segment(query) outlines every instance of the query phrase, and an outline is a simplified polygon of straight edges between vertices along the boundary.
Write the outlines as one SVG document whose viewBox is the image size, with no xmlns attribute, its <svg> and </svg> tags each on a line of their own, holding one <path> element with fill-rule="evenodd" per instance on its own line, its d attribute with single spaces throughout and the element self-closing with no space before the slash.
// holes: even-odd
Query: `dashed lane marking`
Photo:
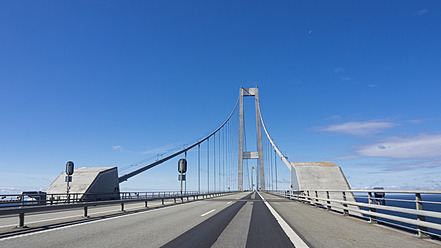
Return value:
<svg viewBox="0 0 441 248">
<path fill-rule="evenodd" d="M 201 215 L 201 217 L 205 216 L 217 210 L 215 209 L 213 209 Z"/>
</svg>

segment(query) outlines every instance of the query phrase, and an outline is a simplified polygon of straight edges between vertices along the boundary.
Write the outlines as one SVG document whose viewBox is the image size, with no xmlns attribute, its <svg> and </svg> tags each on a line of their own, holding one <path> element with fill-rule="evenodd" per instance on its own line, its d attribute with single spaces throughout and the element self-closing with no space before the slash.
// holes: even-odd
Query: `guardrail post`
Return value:
<svg viewBox="0 0 441 248">
<path fill-rule="evenodd" d="M 331 202 L 329 200 L 330 198 L 329 191 L 326 191 L 327 199 L 328 199 L 327 204 L 327 211 L 330 211 L 331 209 Z"/>
<path fill-rule="evenodd" d="M 84 208 L 84 213 L 83 217 L 86 217 L 87 219 L 88 215 L 88 208 L 86 205 Z"/>
<path fill-rule="evenodd" d="M 176 203 L 176 197 L 174 197 L 174 203 Z"/>
<path fill-rule="evenodd" d="M 427 227 L 419 226 L 418 227 L 418 237 L 421 238 L 426 238 L 430 237 L 428 233 L 428 231 Z M 415 194 L 416 198 L 416 209 L 419 210 L 423 210 L 423 205 L 421 196 L 420 192 Z M 425 216 L 421 215 L 417 215 L 417 220 L 422 221 L 426 221 Z"/>
<path fill-rule="evenodd" d="M 315 191 L 315 200 L 316 202 L 315 207 L 318 207 L 319 203 L 318 197 L 318 193 L 319 192 Z"/>
<path fill-rule="evenodd" d="M 125 212 L 124 211 L 124 204 L 125 203 L 121 202 L 121 211 Z"/>
<path fill-rule="evenodd" d="M 369 215 L 369 223 L 376 224 L 378 223 L 376 217 L 371 215 Z M 372 192 L 368 192 L 368 203 L 370 204 L 374 204 L 374 202 L 372 196 Z M 377 210 L 374 208 L 369 208 L 369 212 L 374 212 Z"/>
<path fill-rule="evenodd" d="M 343 201 L 347 201 L 346 194 L 346 192 L 342 192 L 343 196 Z M 349 211 L 346 209 L 343 210 L 344 215 L 349 215 Z M 343 207 L 346 208 L 349 206 L 347 204 L 343 204 Z"/>
<path fill-rule="evenodd" d="M 19 213 L 19 226 L 17 226 L 21 228 L 24 227 L 24 218 L 25 214 L 23 213 Z"/>
<path fill-rule="evenodd" d="M 162 200 L 162 205 L 164 205 L 164 198 L 160 199 Z"/>
<path fill-rule="evenodd" d="M 145 203 L 145 207 L 148 208 L 148 204 L 146 199 Z"/>
</svg>

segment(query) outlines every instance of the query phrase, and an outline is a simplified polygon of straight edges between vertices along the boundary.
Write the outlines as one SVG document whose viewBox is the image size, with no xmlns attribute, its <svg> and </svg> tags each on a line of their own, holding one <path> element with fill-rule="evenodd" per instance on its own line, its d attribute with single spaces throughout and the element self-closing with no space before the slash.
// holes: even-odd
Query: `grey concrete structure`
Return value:
<svg viewBox="0 0 441 248">
<path fill-rule="evenodd" d="M 292 166 L 295 168 L 299 186 L 299 190 L 305 191 L 310 190 L 319 197 L 325 199 L 329 196 L 330 199 L 341 200 L 345 200 L 354 202 L 356 201 L 354 196 L 350 191 L 344 195 L 339 192 L 329 192 L 326 194 L 326 190 L 350 190 L 351 189 L 341 168 L 331 162 L 291 162 Z M 350 211 L 351 214 L 360 215 L 360 214 Z M 313 190 L 325 190 L 320 192 L 316 192 Z M 359 208 L 354 206 L 349 206 L 349 208 Z"/>
<path fill-rule="evenodd" d="M 117 167 L 83 167 L 75 170 L 72 176 L 72 181 L 69 185 L 69 192 L 83 194 L 82 200 L 100 200 L 119 199 L 119 187 Z M 47 194 L 66 194 L 67 190 L 66 180 L 65 182 L 66 173 L 62 172 L 48 188 L 46 191 Z M 63 198 L 67 196 L 59 196 Z"/>
<path fill-rule="evenodd" d="M 239 101 L 239 142 L 238 163 L 238 191 L 243 191 L 243 142 L 243 130 L 244 120 L 243 122 L 244 114 L 243 97 L 244 91 L 243 93 L 243 88 L 240 88 Z"/>
<path fill-rule="evenodd" d="M 256 183 L 257 184 L 256 188 L 264 190 L 265 188 L 264 166 L 263 157 L 262 135 L 261 132 L 261 116 L 260 112 L 259 99 L 258 88 L 257 87 L 253 88 L 240 88 L 239 101 L 239 142 L 238 175 L 238 190 L 243 192 L 243 159 L 258 159 L 257 176 L 258 179 Z M 257 145 L 258 151 L 246 152 L 243 151 L 243 143 L 244 115 L 243 98 L 246 96 L 254 96 L 255 100 L 256 116 L 257 138 Z"/>
</svg>

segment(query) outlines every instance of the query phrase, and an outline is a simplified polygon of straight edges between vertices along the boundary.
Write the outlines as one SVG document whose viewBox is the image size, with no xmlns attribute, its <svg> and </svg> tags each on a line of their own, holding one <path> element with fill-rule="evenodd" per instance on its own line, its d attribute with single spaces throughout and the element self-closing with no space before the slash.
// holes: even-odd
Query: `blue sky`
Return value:
<svg viewBox="0 0 441 248">
<path fill-rule="evenodd" d="M 293 161 L 331 161 L 341 166 L 353 188 L 380 186 L 391 188 L 441 188 L 441 111 L 441 3 L 437 1 L 153 1 L 0 1 L 0 191 L 11 192 L 26 189 L 45 189 L 64 168 L 66 161 L 73 160 L 77 166 L 125 166 L 201 138 L 220 125 L 234 107 L 240 87 L 259 87 L 262 113 L 267 127 L 280 148 Z M 127 181 L 121 187 L 125 190 L 177 190 L 176 160 Z M 289 176 L 287 169 L 279 162 L 279 184 L 286 187 Z M 189 189 L 196 189 L 194 174 L 190 174 Z M 247 123 L 254 123 L 251 115 Z"/>
</svg>

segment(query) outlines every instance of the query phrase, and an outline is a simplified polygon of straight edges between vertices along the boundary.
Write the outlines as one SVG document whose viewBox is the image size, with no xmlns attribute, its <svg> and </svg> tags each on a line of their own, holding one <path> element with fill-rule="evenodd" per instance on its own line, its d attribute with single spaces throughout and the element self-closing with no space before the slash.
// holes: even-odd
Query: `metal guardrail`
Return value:
<svg viewBox="0 0 441 248">
<path fill-rule="evenodd" d="M 0 195 L 0 209 L 5 207 L 18 206 L 41 205 L 68 204 L 83 202 L 95 201 L 110 200 L 143 199 L 155 198 L 160 197 L 182 196 L 201 194 L 208 194 L 204 192 L 190 191 L 185 192 L 173 191 L 165 191 L 163 192 L 125 192 L 101 194 L 80 193 L 58 194 L 47 194 L 44 192 L 25 192 L 21 194 L 6 194 Z"/>
<path fill-rule="evenodd" d="M 17 199 L 17 197 L 23 197 L 23 195 L 0 195 L 0 198 L 4 198 L 1 200 L 9 199 L 14 197 L 18 200 L 22 200 L 14 203 L 18 203 L 18 205 L 0 207 L 0 216 L 18 214 L 19 220 L 18 227 L 25 227 L 24 221 L 26 213 L 44 212 L 64 209 L 83 208 L 84 212 L 83 217 L 88 217 L 88 207 L 93 206 L 113 205 L 120 204 L 121 206 L 121 211 L 124 211 L 124 205 L 128 203 L 145 202 L 145 207 L 148 207 L 148 201 L 156 201 L 161 200 L 163 206 L 165 200 L 173 199 L 175 204 L 179 198 L 183 202 L 184 198 L 196 200 L 225 195 L 235 192 L 216 192 L 210 193 L 188 192 L 184 193 L 176 192 L 121 192 L 120 195 L 121 199 L 116 200 L 98 201 L 73 201 L 72 199 L 80 199 L 73 196 L 70 202 L 63 201 L 52 202 L 48 200 L 44 202 L 40 201 L 32 201 L 28 204 L 23 204 L 28 202 L 21 199 Z M 70 198 L 65 193 L 63 197 Z M 71 195 L 77 195 L 76 193 Z"/>
<path fill-rule="evenodd" d="M 419 237 L 441 237 L 441 190 L 327 190 L 319 189 L 321 190 L 310 189 L 312 190 L 292 191 L 266 191 L 268 192 L 286 198 L 309 204 L 329 210 L 341 212 L 347 215 L 349 210 L 360 214 L 371 223 L 377 223 L 379 222 L 406 229 L 416 231 Z M 356 194 L 357 201 L 352 201 L 342 200 L 347 193 L 351 193 Z M 435 196 L 436 200 L 422 200 L 422 194 L 426 197 L 431 196 Z M 334 199 L 337 197 L 329 197 L 337 194 L 341 194 L 341 199 Z M 431 210 L 424 210 L 425 207 Z"/>
</svg>

